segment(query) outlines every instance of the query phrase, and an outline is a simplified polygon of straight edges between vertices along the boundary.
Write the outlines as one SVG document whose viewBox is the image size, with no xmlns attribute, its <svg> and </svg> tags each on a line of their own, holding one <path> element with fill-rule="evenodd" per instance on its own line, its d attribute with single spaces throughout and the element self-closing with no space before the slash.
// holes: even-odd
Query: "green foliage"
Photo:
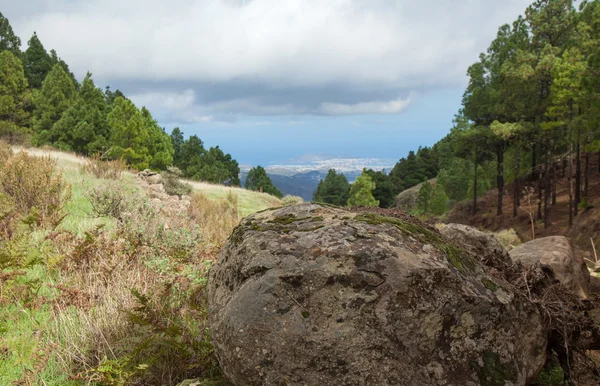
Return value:
<svg viewBox="0 0 600 386">
<path fill-rule="evenodd" d="M 110 136 L 110 127 L 108 121 L 108 109 L 104 99 L 104 95 L 100 89 L 96 88 L 89 72 L 85 78 L 71 106 L 67 109 L 59 120 L 53 125 L 53 130 L 56 134 L 54 145 L 61 148 L 71 150 L 79 153 L 88 155 L 103 152 L 107 150 L 109 146 L 108 140 Z"/>
<path fill-rule="evenodd" d="M 182 132 L 176 127 L 171 135 L 171 142 L 175 153 L 174 158 L 174 164 L 182 170 L 185 177 L 190 179 L 234 186 L 240 186 L 239 174 L 240 172 L 239 166 L 236 160 L 232 158 L 230 154 L 226 154 L 218 147 L 212 147 L 207 151 L 204 147 L 202 140 L 198 137 L 194 135 L 184 141 Z"/>
<path fill-rule="evenodd" d="M 247 176 L 245 185 L 246 189 L 267 193 L 279 198 L 283 197 L 282 192 L 278 188 L 274 186 L 271 180 L 268 176 L 265 169 L 261 165 L 253 168 L 249 171 Z"/>
<path fill-rule="evenodd" d="M 375 200 L 379 201 L 379 206 L 385 208 L 393 207 L 395 202 L 396 194 L 396 188 L 393 183 L 391 178 L 383 171 L 379 171 L 367 170 L 366 172 L 371 178 L 375 184 L 375 188 L 372 193 Z"/>
<path fill-rule="evenodd" d="M 29 124 L 29 115 L 26 109 L 29 102 L 29 94 L 27 90 L 28 84 L 24 74 L 23 68 L 20 60 L 14 55 L 9 50 L 0 52 L 0 136 L 7 137 L 27 132 L 25 127 Z M 0 24 L 1 22 L 1 13 L 0 15 Z"/>
<path fill-rule="evenodd" d="M 347 203 L 348 206 L 373 207 L 379 206 L 379 201 L 373 197 L 373 191 L 377 186 L 365 169 L 363 172 L 351 186 Z"/>
<path fill-rule="evenodd" d="M 54 129 L 54 125 L 71 106 L 74 100 L 76 93 L 75 86 L 69 76 L 60 65 L 56 64 L 43 82 L 41 92 L 34 98 L 35 107 L 33 123 L 37 144 L 51 144 L 59 140 L 63 133 Z"/>
<path fill-rule="evenodd" d="M 109 154 L 111 158 L 116 159 L 122 158 L 135 169 L 142 170 L 148 168 L 150 159 L 148 144 L 150 138 L 149 134 L 144 127 L 144 120 L 141 113 L 131 101 L 122 97 L 118 97 L 114 102 L 112 110 L 108 115 L 108 120 L 109 124 L 112 129 L 110 138 L 112 146 Z"/>
<path fill-rule="evenodd" d="M 436 184 L 432 191 L 430 200 L 429 205 L 429 209 L 433 215 L 438 216 L 442 216 L 446 211 L 449 198 L 446 194 L 445 189 L 440 183 L 436 183 Z"/>
<path fill-rule="evenodd" d="M 320 181 L 318 186 L 313 195 L 313 201 L 323 203 L 340 206 L 346 206 L 349 197 L 350 185 L 343 173 L 336 173 L 335 169 L 330 169 L 325 179 Z"/>
<path fill-rule="evenodd" d="M 13 30 L 10 24 L 8 19 L 0 12 L 0 52 L 5 51 L 10 51 L 14 55 L 18 57 L 21 55 L 20 49 L 21 45 L 21 41 L 19 37 L 15 35 Z"/>
<path fill-rule="evenodd" d="M 418 201 L 418 209 L 423 213 L 429 213 L 429 206 L 432 195 L 433 189 L 431 184 L 429 181 L 425 181 L 422 185 L 419 191 L 418 198 L 417 203 Z"/>
<path fill-rule="evenodd" d="M 416 155 L 414 151 L 410 151 L 407 157 L 399 160 L 390 173 L 390 178 L 394 185 L 396 194 L 411 187 L 415 186 L 422 182 L 435 177 L 438 172 L 438 157 L 437 150 L 426 147 L 418 149 Z"/>
<path fill-rule="evenodd" d="M 468 198 L 468 190 L 472 180 L 473 168 L 470 162 L 467 160 L 459 158 L 453 158 L 448 162 L 443 167 L 438 174 L 436 181 L 437 183 L 445 188 L 446 195 L 452 200 L 458 202 Z"/>
<path fill-rule="evenodd" d="M 170 138 L 153 118 L 150 112 L 144 106 L 141 111 L 144 122 L 144 128 L 148 133 L 148 151 L 151 158 L 150 161 L 150 167 L 159 170 L 164 170 L 173 163 L 173 158 L 174 150 Z"/>
<path fill-rule="evenodd" d="M 28 42 L 28 47 L 24 54 L 25 74 L 31 87 L 37 89 L 42 88 L 43 82 L 52 69 L 53 67 L 52 59 L 45 49 L 35 32 Z"/>
<path fill-rule="evenodd" d="M 173 164 L 176 166 L 181 168 L 182 163 L 183 159 L 182 149 L 185 141 L 184 140 L 183 132 L 176 126 L 172 131 L 170 138 L 174 153 L 173 156 Z"/>
</svg>

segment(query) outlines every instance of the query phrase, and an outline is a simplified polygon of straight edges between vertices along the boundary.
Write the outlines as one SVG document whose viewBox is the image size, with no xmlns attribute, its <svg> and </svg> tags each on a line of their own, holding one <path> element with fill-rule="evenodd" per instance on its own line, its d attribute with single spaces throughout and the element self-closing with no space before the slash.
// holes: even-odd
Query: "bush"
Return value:
<svg viewBox="0 0 600 386">
<path fill-rule="evenodd" d="M 282 200 L 283 200 L 284 207 L 285 206 L 290 206 L 300 204 L 304 202 L 304 201 L 302 198 L 302 197 L 290 195 L 285 195 Z"/>
<path fill-rule="evenodd" d="M 48 157 L 39 157 L 31 156 L 25 152 L 20 152 L 8 158 L 0 171 L 0 189 L 14 201 L 15 210 L 22 215 L 27 215 L 31 216 L 31 221 L 39 225 L 44 224 L 58 224 L 63 217 L 63 206 L 70 198 L 71 191 L 70 186 L 63 181 L 61 172 L 56 170 L 56 161 Z"/>
<path fill-rule="evenodd" d="M 179 180 L 182 175 L 182 171 L 175 167 L 169 167 L 166 171 L 161 172 L 162 182 L 166 193 L 170 195 L 174 195 L 178 196 L 187 195 L 191 193 L 192 189 L 191 185 L 187 183 L 184 183 Z"/>
<path fill-rule="evenodd" d="M 493 234 L 503 247 L 506 248 L 510 245 L 514 247 L 518 246 L 522 244 L 521 240 L 514 229 L 508 229 L 495 232 Z"/>
<path fill-rule="evenodd" d="M 107 184 L 95 188 L 87 194 L 87 198 L 91 205 L 93 214 L 99 217 L 111 217 L 117 219 L 122 219 L 124 214 L 128 212 L 130 204 L 127 198 L 128 193 L 119 184 Z"/>
<path fill-rule="evenodd" d="M 220 246 L 224 244 L 233 230 L 238 224 L 240 220 L 237 195 L 230 192 L 227 196 L 226 200 L 222 201 L 211 200 L 202 193 L 197 193 L 192 196 L 189 212 L 191 217 L 199 226 L 202 230 L 205 241 L 213 245 Z"/>
<path fill-rule="evenodd" d="M 119 180 L 123 172 L 126 170 L 127 166 L 125 161 L 121 159 L 113 160 L 102 160 L 100 154 L 95 154 L 88 159 L 82 167 L 82 171 L 98 178 L 104 179 Z"/>
</svg>

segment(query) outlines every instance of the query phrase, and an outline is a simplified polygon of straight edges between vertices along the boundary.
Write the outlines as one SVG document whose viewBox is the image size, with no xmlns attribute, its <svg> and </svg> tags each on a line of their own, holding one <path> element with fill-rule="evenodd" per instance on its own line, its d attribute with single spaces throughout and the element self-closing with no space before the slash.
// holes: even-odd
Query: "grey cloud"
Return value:
<svg viewBox="0 0 600 386">
<path fill-rule="evenodd" d="M 417 2 L 410 0 L 178 0 L 167 2 L 156 0 L 42 0 L 20 1 L 1 0 L 3 11 L 25 42 L 35 29 L 47 48 L 55 48 L 80 78 L 89 70 L 101 84 L 107 83 L 134 96 L 137 101 L 161 109 L 163 115 L 192 122 L 220 115 L 331 114 L 400 113 L 403 109 L 402 101 L 411 93 L 439 88 L 462 87 L 465 83 L 465 70 L 487 46 L 501 24 L 511 21 L 525 9 L 530 0 L 440 0 L 433 2 Z"/>
</svg>

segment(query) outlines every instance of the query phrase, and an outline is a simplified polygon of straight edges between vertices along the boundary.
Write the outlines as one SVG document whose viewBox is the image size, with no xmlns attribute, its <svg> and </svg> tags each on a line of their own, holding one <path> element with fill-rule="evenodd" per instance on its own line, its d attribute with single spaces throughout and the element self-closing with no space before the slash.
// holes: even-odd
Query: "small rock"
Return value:
<svg viewBox="0 0 600 386">
<path fill-rule="evenodd" d="M 520 261 L 524 266 L 529 267 L 539 262 L 542 266 L 549 267 L 554 273 L 557 279 L 563 284 L 565 288 L 574 292 L 582 299 L 587 299 L 589 292 L 590 275 L 582 254 L 571 242 L 569 239 L 563 236 L 551 236 L 530 241 L 519 246 L 513 249 L 509 252 L 510 258 L 514 261 Z"/>
</svg>

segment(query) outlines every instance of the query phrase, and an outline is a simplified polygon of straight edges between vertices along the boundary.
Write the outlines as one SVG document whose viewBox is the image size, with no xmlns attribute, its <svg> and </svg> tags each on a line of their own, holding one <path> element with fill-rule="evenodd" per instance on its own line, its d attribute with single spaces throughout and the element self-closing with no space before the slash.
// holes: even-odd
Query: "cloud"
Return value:
<svg viewBox="0 0 600 386">
<path fill-rule="evenodd" d="M 46 48 L 54 48 L 80 77 L 90 70 L 97 79 L 112 85 L 129 84 L 125 92 L 148 99 L 143 102 L 150 104 L 154 98 L 162 99 L 163 108 L 174 111 L 205 110 L 202 116 L 226 112 L 232 114 L 353 114 L 402 112 L 403 101 L 392 99 L 410 92 L 464 86 L 466 69 L 488 45 L 500 25 L 513 20 L 524 10 L 531 0 L 437 0 L 433 2 L 416 2 L 407 0 L 219 0 L 32 0 L 7 2 L 2 9 L 24 41 L 36 30 Z"/>
<path fill-rule="evenodd" d="M 323 113 L 330 115 L 353 115 L 376 114 L 397 114 L 404 110 L 411 102 L 411 96 L 405 99 L 398 99 L 385 102 L 365 102 L 354 104 L 324 103 L 320 106 Z"/>
</svg>

